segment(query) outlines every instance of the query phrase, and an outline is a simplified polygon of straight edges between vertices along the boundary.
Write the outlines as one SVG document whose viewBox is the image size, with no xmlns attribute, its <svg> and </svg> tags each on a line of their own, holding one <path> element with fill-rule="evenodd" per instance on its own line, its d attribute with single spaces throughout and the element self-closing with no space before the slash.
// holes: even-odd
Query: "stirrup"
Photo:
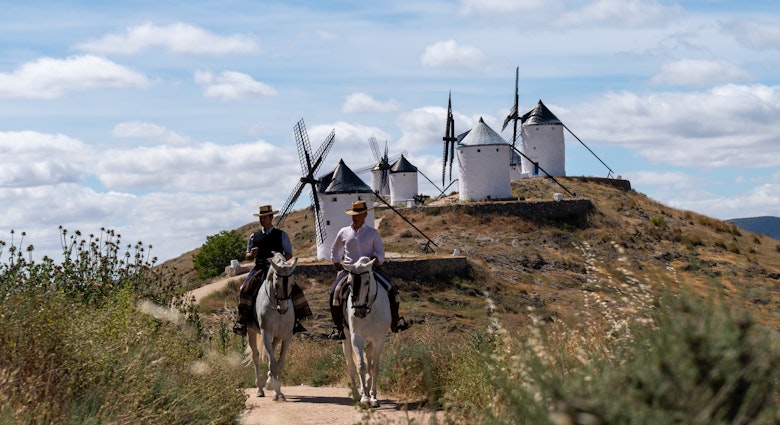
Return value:
<svg viewBox="0 0 780 425">
<path fill-rule="evenodd" d="M 240 322 L 236 322 L 233 327 L 233 332 L 241 336 L 246 336 L 247 332 L 247 328 L 246 324 Z"/>
<path fill-rule="evenodd" d="M 328 339 L 337 340 L 345 340 L 346 338 L 343 329 L 334 328 L 328 337 Z"/>
<path fill-rule="evenodd" d="M 396 322 L 391 325 L 391 331 L 395 333 L 406 330 L 412 325 L 408 324 L 403 317 L 400 317 Z"/>
</svg>

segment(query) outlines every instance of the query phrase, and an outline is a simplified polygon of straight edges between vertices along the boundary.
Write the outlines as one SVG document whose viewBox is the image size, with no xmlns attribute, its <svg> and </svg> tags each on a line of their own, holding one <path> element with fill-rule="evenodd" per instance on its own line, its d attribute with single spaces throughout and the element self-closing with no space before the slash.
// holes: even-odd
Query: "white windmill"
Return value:
<svg viewBox="0 0 780 425">
<path fill-rule="evenodd" d="M 415 202 L 415 196 L 418 195 L 418 169 L 407 160 L 403 153 L 398 160 L 393 164 L 389 172 L 390 199 L 391 205 L 401 205 L 412 206 Z"/>
<path fill-rule="evenodd" d="M 373 190 L 354 173 L 341 159 L 338 164 L 332 172 L 320 177 L 319 182 L 319 191 L 318 196 L 320 200 L 321 214 L 326 236 L 322 241 L 318 240 L 317 245 L 317 258 L 323 260 L 330 260 L 330 248 L 338 232 L 341 228 L 351 224 L 351 217 L 345 213 L 350 209 L 353 201 L 364 200 L 370 210 L 366 218 L 366 223 L 373 223 L 374 219 L 373 202 L 372 198 Z"/>
<path fill-rule="evenodd" d="M 492 129 L 480 118 L 479 122 L 461 138 L 456 149 L 458 162 L 459 188 L 459 201 L 477 201 L 506 199 L 511 197 L 510 174 L 511 145 Z"/>
</svg>

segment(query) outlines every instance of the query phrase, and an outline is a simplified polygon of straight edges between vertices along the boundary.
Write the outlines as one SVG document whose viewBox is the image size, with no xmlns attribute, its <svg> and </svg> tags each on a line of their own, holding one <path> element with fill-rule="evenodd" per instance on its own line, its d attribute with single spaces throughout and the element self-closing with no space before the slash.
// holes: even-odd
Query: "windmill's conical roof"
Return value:
<svg viewBox="0 0 780 425">
<path fill-rule="evenodd" d="M 507 143 L 501 136 L 492 129 L 480 118 L 479 122 L 466 134 L 460 142 L 460 144 L 466 146 L 489 145 L 503 145 Z"/>
<path fill-rule="evenodd" d="M 400 158 L 394 163 L 390 170 L 391 173 L 408 172 L 417 172 L 417 168 L 408 161 L 402 153 Z"/>
<path fill-rule="evenodd" d="M 545 106 L 540 99 L 535 107 L 521 117 L 521 122 L 525 125 L 541 125 L 562 124 L 562 122 Z"/>
<path fill-rule="evenodd" d="M 320 192 L 328 194 L 347 193 L 371 193 L 372 189 L 364 182 L 344 163 L 342 158 L 339 163 L 331 173 L 324 175 L 319 178 L 320 182 Z"/>
</svg>

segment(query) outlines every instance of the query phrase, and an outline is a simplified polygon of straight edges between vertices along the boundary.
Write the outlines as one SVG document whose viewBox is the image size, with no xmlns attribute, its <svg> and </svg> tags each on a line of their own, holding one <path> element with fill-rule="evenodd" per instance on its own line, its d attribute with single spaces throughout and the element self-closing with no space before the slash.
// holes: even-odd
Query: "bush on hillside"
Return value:
<svg viewBox="0 0 780 425">
<path fill-rule="evenodd" d="M 196 270 L 198 279 L 206 279 L 220 275 L 233 259 L 244 259 L 246 244 L 242 237 L 236 230 L 224 231 L 224 230 L 214 235 L 207 236 L 206 241 L 202 246 L 200 250 L 193 258 L 195 271 Z"/>
</svg>

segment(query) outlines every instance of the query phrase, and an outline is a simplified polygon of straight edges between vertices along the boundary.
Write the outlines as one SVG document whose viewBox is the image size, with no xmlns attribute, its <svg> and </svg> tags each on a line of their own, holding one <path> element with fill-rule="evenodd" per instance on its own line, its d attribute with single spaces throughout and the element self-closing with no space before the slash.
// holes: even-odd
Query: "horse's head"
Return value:
<svg viewBox="0 0 780 425">
<path fill-rule="evenodd" d="M 345 270 L 349 271 L 348 281 L 350 288 L 350 295 L 352 303 L 352 307 L 355 311 L 355 316 L 359 318 L 364 318 L 371 310 L 371 305 L 376 298 L 377 294 L 377 289 L 375 280 L 371 270 L 376 260 L 365 257 L 361 257 L 354 265 L 344 265 Z"/>
<path fill-rule="evenodd" d="M 293 258 L 291 262 L 287 261 L 281 253 L 274 253 L 274 256 L 268 260 L 271 267 L 266 283 L 270 284 L 270 292 L 276 301 L 276 309 L 281 314 L 286 314 L 290 298 L 291 289 L 294 282 L 293 272 L 297 264 L 298 258 Z"/>
</svg>

